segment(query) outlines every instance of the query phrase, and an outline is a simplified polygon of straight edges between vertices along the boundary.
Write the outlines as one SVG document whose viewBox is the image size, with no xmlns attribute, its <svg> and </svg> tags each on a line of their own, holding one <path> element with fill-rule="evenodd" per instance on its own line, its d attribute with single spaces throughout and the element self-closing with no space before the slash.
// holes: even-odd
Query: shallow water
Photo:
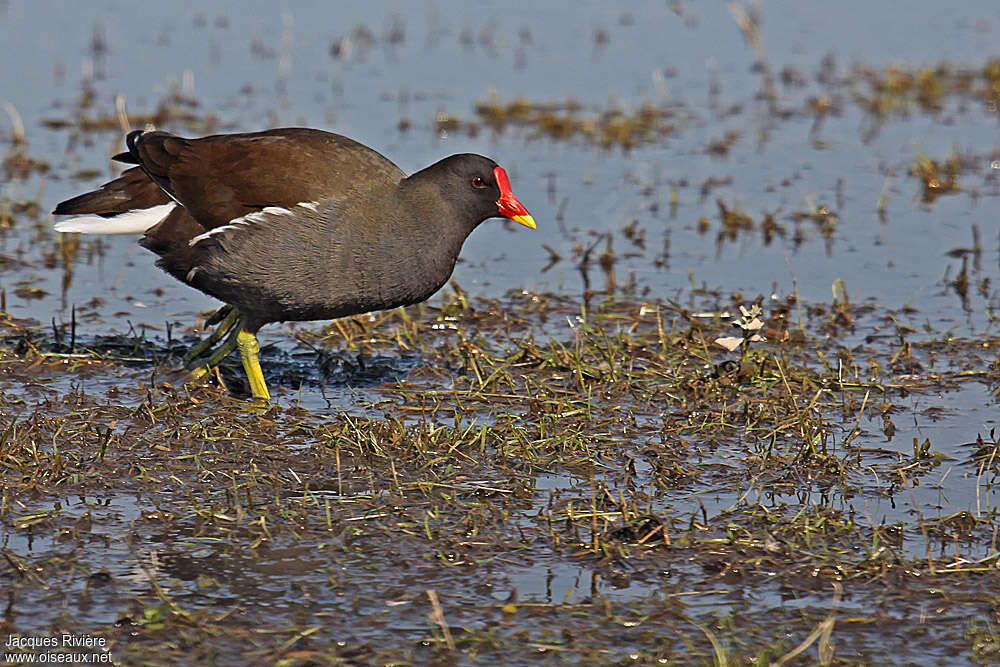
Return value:
<svg viewBox="0 0 1000 667">
<path fill-rule="evenodd" d="M 887 307 L 914 306 L 933 322 L 981 332 L 987 323 L 984 300 L 973 297 L 967 308 L 941 281 L 962 264 L 944 252 L 972 244 L 971 226 L 979 225 L 984 249 L 977 278 L 997 275 L 997 229 L 988 205 L 997 191 L 988 156 L 995 145 L 996 115 L 976 104 L 949 103 L 936 118 L 916 110 L 907 118 L 893 118 L 867 143 L 862 136 L 866 121 L 848 90 L 838 90 L 844 110 L 810 135 L 811 118 L 776 119 L 754 98 L 761 85 L 739 30 L 724 7 L 671 10 L 663 3 L 642 3 L 627 11 L 592 5 L 511 11 L 500 4 L 338 8 L 291 4 L 282 12 L 266 2 L 255 12 L 224 3 L 136 9 L 121 4 L 90 5 L 85 13 L 42 2 L 4 5 L 4 67 L 0 88 L 24 119 L 29 152 L 56 166 L 55 177 L 84 167 L 103 173 L 88 180 L 45 178 L 45 206 L 106 179 L 120 133 L 112 129 L 68 146 L 66 132 L 45 130 L 42 119 L 68 117 L 81 85 L 81 69 L 94 71 L 95 109 L 113 116 L 115 94 L 122 93 L 132 113 L 149 111 L 173 84 L 192 96 L 228 130 L 303 123 L 338 131 L 374 146 L 411 172 L 451 152 L 474 151 L 492 155 L 510 170 L 516 192 L 541 223 L 537 233 L 488 222 L 469 239 L 454 278 L 472 293 L 498 294 L 511 287 L 580 292 L 580 274 L 566 258 L 546 273 L 545 243 L 568 259 L 575 241 L 589 246 L 592 231 L 616 233 L 635 218 L 646 231 L 646 250 L 633 247 L 617 233 L 613 248 L 624 257 L 615 268 L 621 283 L 631 270 L 652 295 L 670 295 L 693 280 L 750 295 L 792 291 L 792 277 L 806 301 L 828 300 L 833 281 L 842 277 L 855 300 L 874 298 Z M 841 77 L 855 64 L 981 64 L 994 53 L 992 35 L 1000 26 L 995 7 L 984 1 L 946 10 L 931 3 L 905 18 L 889 7 L 863 5 L 865 21 L 851 22 L 846 6 L 803 9 L 795 3 L 767 4 L 762 15 L 763 50 L 775 72 L 789 66 L 806 78 L 805 86 L 777 86 L 781 108 L 801 109 L 809 96 L 825 92 L 814 80 L 825 55 L 833 54 Z M 539 101 L 580 100 L 585 106 L 635 108 L 644 102 L 675 104 L 692 117 L 672 137 L 625 152 L 527 137 L 515 129 L 496 137 L 486 129 L 476 137 L 432 131 L 439 111 L 471 119 L 475 103 L 488 99 L 493 89 L 504 101 L 520 96 Z M 7 281 L 33 274 L 52 297 L 34 301 L 11 300 L 11 313 L 47 319 L 100 294 L 107 300 L 102 312 L 128 312 L 100 324 L 123 329 L 125 319 L 159 325 L 167 319 L 188 320 L 212 302 L 152 270 L 150 256 L 125 238 L 111 238 L 104 256 L 76 269 L 66 296 L 60 296 L 58 273 L 35 269 Z M 798 248 L 788 238 L 765 245 L 749 235 L 717 248 L 714 233 L 698 234 L 696 222 L 701 215 L 717 220 L 716 197 L 755 216 L 773 211 L 780 220 L 815 203 L 837 212 L 836 231 L 829 242 L 811 228 Z M 965 192 L 919 206 L 917 180 L 905 174 L 920 149 L 941 159 L 955 146 L 979 160 L 961 180 Z M 357 26 L 368 26 L 371 47 L 345 47 L 342 59 L 331 58 L 330 46 Z M 707 145 L 731 129 L 741 137 L 725 158 L 707 151 Z M 40 180 L 5 184 L 6 197 L 33 195 Z M 874 210 L 886 181 L 885 169 L 893 169 L 884 224 Z M 36 242 L 18 229 L 4 240 L 6 253 Z M 710 178 L 732 179 L 703 198 L 697 193 L 701 183 Z M 665 269 L 652 265 L 667 236 L 670 250 Z M 669 186 L 677 188 L 677 216 L 667 215 Z M 928 60 L 926 44 L 947 43 L 949 50 Z M 707 108 L 713 81 L 717 82 L 716 108 Z M 398 119 L 409 118 L 413 129 L 400 133 Z M 738 114 L 722 115 L 732 105 L 741 105 Z"/>
<path fill-rule="evenodd" d="M 626 10 L 595 2 L 513 7 L 508 3 L 351 4 L 334 9 L 322 3 L 166 3 L 141 5 L 104 0 L 77 5 L 49 2 L 0 2 L 0 100 L 11 103 L 23 120 L 27 155 L 49 162 L 50 172 L 0 181 L 0 199 L 8 203 L 39 197 L 46 211 L 63 199 L 99 185 L 115 173 L 107 158 L 122 147 L 117 128 L 87 133 L 45 126 L 47 119 L 73 120 L 82 88 L 93 88 L 95 102 L 85 115 L 114 117 L 116 94 L 123 94 L 129 114 L 149 113 L 173 90 L 197 101 L 196 115 L 216 117 L 212 132 L 304 124 L 343 133 L 378 149 L 409 173 L 456 151 L 490 154 L 509 171 L 515 192 L 540 224 L 535 233 L 491 220 L 470 236 L 453 278 L 473 297 L 493 297 L 516 288 L 580 296 L 586 288 L 621 290 L 634 278 L 633 295 L 694 304 L 693 285 L 752 298 L 798 292 L 805 303 L 830 303 L 834 281 L 843 279 L 852 303 L 874 302 L 929 338 L 996 335 L 1000 300 L 1000 228 L 996 223 L 998 114 L 979 102 L 950 96 L 934 115 L 913 107 L 876 127 L 854 99 L 867 90 L 847 73 L 857 64 L 882 71 L 891 63 L 980 67 L 999 49 L 1000 10 L 994 2 L 910 2 L 906 13 L 888 4 L 852 2 L 815 6 L 789 1 L 762 4 L 760 51 L 777 77 L 777 110 L 759 98 L 764 78 L 753 66 L 754 54 L 725 5 L 635 2 Z M 362 554 L 308 554 L 279 543 L 250 563 L 179 533 L 151 533 L 142 548 L 115 542 L 143 521 L 130 494 L 114 492 L 61 507 L 68 521 L 89 512 L 114 576 L 146 588 L 149 576 L 138 565 L 157 553 L 172 595 L 197 606 L 202 583 L 218 607 L 237 600 L 293 622 L 304 589 L 346 615 L 350 605 L 323 586 L 332 570 L 387 600 L 374 629 L 351 627 L 351 637 L 383 637 L 382 629 L 417 621 L 406 615 L 413 586 L 447 588 L 449 575 L 425 565 L 394 570 L 391 554 L 374 565 Z M 217 303 L 157 272 L 152 256 L 126 237 L 88 238 L 70 272 L 60 262 L 49 215 L 0 231 L 0 281 L 11 316 L 67 324 L 75 307 L 79 340 L 134 330 L 163 342 L 168 325 L 175 339 Z M 861 422 L 863 446 L 908 454 L 914 438 L 947 455 L 938 484 L 883 498 L 878 475 L 854 480 L 864 497 L 849 498 L 811 482 L 768 502 L 827 506 L 869 514 L 872 524 L 906 524 L 900 553 L 919 558 L 928 544 L 913 528 L 914 514 L 988 513 L 998 505 L 997 488 L 977 476 L 967 444 L 999 425 L 996 396 L 980 383 L 967 382 L 938 396 L 913 396 L 891 442 L 875 420 Z M 670 135 L 628 150 L 536 137 L 531 129 L 442 131 L 434 123 L 442 113 L 473 122 L 477 102 L 519 98 L 540 102 L 581 101 L 584 116 L 614 107 L 630 113 L 648 102 L 672 110 L 677 127 Z M 293 339 L 297 329 L 318 325 L 268 326 L 260 339 L 274 348 L 278 401 L 324 414 L 371 412 L 366 402 L 385 400 L 373 385 L 405 376 L 421 360 L 396 356 L 369 360 L 366 372 L 346 353 L 323 373 L 306 370 L 317 360 Z M 486 575 L 457 577 L 452 604 L 483 578 L 500 604 L 516 591 L 523 599 L 575 603 L 600 596 L 623 602 L 655 596 L 657 575 L 626 576 L 543 552 L 527 563 L 491 565 Z M 729 586 L 688 599 L 687 604 L 727 610 L 825 604 L 824 595 L 789 600 L 777 584 L 740 594 Z M 953 148 L 962 153 L 961 190 L 924 204 L 919 180 L 907 172 L 923 153 L 942 161 Z M 658 510 L 680 519 L 705 510 L 713 516 L 734 505 L 748 490 L 711 488 L 710 484 L 660 497 Z M 82 391 L 101 396 L 115 384 L 148 378 L 153 368 L 131 367 L 120 377 L 48 377 L 23 391 L 30 400 Z M 60 544 L 1 525 L 5 547 L 24 556 L 57 557 Z M 117 592 L 104 602 L 89 596 L 75 614 L 93 625 L 113 623 L 125 597 Z M 758 226 L 729 240 L 721 236 L 717 198 L 752 215 Z M 536 474 L 532 502 L 541 507 L 552 493 L 573 493 L 579 480 L 566 473 Z M 617 258 L 613 278 L 593 260 L 587 274 L 579 268 L 581 248 L 606 249 L 609 238 Z M 839 109 L 817 127 L 805 111 L 810 98 L 828 95 Z M 964 264 L 958 249 L 972 248 L 977 233 L 981 252 L 967 255 L 970 288 L 965 299 L 950 285 Z M 49 623 L 53 614 L 40 597 L 16 621 L 23 626 Z M 793 218 L 823 206 L 837 214 L 826 235 L 819 224 Z M 759 223 L 770 212 L 787 233 L 766 242 Z M 178 121 L 164 128 L 190 135 L 204 133 L 200 122 Z M 833 85 L 817 81 L 827 55 L 835 62 Z M 739 137 L 724 154 L 709 148 L 731 130 Z M 9 144 L 13 125 L 0 115 L 0 139 Z M 659 583 L 689 576 L 681 565 Z M 724 465 L 732 451 L 704 453 Z M 21 511 L 51 509 L 41 500 Z M 290 568 L 301 589 L 288 588 Z M 27 284 L 45 293 L 16 292 Z M 863 345 L 863 333 L 844 345 Z M 553 264 L 546 244 L 562 258 Z"/>
</svg>

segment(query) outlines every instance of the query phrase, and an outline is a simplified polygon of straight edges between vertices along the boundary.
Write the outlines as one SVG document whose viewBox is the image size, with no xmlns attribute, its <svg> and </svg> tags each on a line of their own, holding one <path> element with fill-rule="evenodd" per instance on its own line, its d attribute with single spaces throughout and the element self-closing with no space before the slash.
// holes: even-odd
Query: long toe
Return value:
<svg viewBox="0 0 1000 667">
<path fill-rule="evenodd" d="M 205 359 L 199 362 L 198 366 L 192 370 L 190 375 L 192 380 L 196 380 L 200 379 L 207 374 L 210 370 L 223 362 L 238 346 L 238 337 L 241 331 L 241 327 L 232 327 L 229 335 L 224 342 L 220 345 Z"/>
<path fill-rule="evenodd" d="M 228 317 L 235 308 L 229 304 L 225 304 L 214 312 L 213 314 L 206 318 L 205 326 L 214 326 Z"/>
<path fill-rule="evenodd" d="M 185 356 L 185 365 L 191 366 L 193 361 L 206 354 L 225 336 L 230 333 L 237 324 L 241 324 L 242 319 L 240 313 L 234 308 L 227 305 L 222 308 L 210 317 L 209 321 L 215 320 L 219 313 L 224 310 L 228 309 L 225 315 L 212 334 L 191 348 Z M 230 352 L 236 348 L 230 348 Z"/>
</svg>

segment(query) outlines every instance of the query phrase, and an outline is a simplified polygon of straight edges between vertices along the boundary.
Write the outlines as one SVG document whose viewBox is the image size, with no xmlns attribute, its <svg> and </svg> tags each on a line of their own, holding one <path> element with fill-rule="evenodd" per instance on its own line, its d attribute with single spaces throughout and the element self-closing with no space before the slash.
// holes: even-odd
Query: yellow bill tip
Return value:
<svg viewBox="0 0 1000 667">
<path fill-rule="evenodd" d="M 533 218 L 529 213 L 525 215 L 517 215 L 511 216 L 512 220 L 533 230 L 538 228 Z"/>
</svg>

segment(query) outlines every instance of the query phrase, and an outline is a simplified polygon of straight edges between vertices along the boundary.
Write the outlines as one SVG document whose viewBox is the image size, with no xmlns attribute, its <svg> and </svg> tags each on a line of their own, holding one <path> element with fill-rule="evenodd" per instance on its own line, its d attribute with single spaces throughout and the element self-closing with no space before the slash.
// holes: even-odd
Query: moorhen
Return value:
<svg viewBox="0 0 1000 667">
<path fill-rule="evenodd" d="M 455 154 L 409 176 L 378 152 L 344 136 L 314 129 L 285 128 L 249 133 L 215 135 L 190 140 L 162 131 L 133 131 L 126 136 L 127 151 L 112 158 L 134 166 L 100 188 L 57 204 L 54 214 L 78 216 L 57 222 L 54 229 L 62 233 L 143 234 L 140 244 L 158 255 L 157 265 L 175 278 L 226 303 L 209 322 L 219 324 L 214 334 L 187 355 L 189 367 L 229 333 L 225 341 L 193 370 L 198 378 L 238 347 L 254 398 L 267 401 L 270 397 L 259 363 L 256 331 L 270 322 L 330 319 L 418 303 L 432 296 L 450 277 L 465 239 L 484 219 L 502 216 L 534 229 L 534 219 L 512 193 L 506 172 L 491 159 L 475 154 Z"/>
</svg>

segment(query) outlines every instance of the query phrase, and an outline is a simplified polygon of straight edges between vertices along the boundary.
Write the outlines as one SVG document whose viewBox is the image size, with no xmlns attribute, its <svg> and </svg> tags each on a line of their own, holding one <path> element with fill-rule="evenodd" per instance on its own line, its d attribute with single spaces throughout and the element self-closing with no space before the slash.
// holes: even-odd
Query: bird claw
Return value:
<svg viewBox="0 0 1000 667">
<path fill-rule="evenodd" d="M 233 310 L 233 306 L 229 304 L 225 304 L 208 317 L 205 322 L 205 327 L 213 326 L 224 320 Z"/>
<path fill-rule="evenodd" d="M 255 334 L 243 330 L 243 317 L 234 307 L 226 305 L 211 316 L 208 321 L 217 321 L 220 313 L 226 311 L 216 329 L 211 335 L 191 349 L 185 357 L 186 367 L 191 368 L 190 379 L 196 381 L 201 379 L 225 360 L 238 347 L 254 399 L 265 404 L 270 400 L 270 395 L 260 367 L 259 358 L 259 344 Z M 213 348 L 224 335 L 226 339 L 217 347 Z"/>
<path fill-rule="evenodd" d="M 231 306 L 227 305 L 218 310 L 206 320 L 206 327 L 218 322 L 217 328 L 206 338 L 191 348 L 185 356 L 184 361 L 186 366 L 190 367 L 193 362 L 207 353 L 224 337 L 232 331 L 234 327 L 241 329 L 242 317 L 238 311 Z M 215 365 L 225 358 L 225 354 L 215 362 L 208 365 Z M 210 358 L 214 359 L 217 355 L 218 349 L 212 353 Z M 226 352 L 226 356 L 235 349 L 235 345 Z M 224 310 L 225 312 L 220 318 Z"/>
</svg>

